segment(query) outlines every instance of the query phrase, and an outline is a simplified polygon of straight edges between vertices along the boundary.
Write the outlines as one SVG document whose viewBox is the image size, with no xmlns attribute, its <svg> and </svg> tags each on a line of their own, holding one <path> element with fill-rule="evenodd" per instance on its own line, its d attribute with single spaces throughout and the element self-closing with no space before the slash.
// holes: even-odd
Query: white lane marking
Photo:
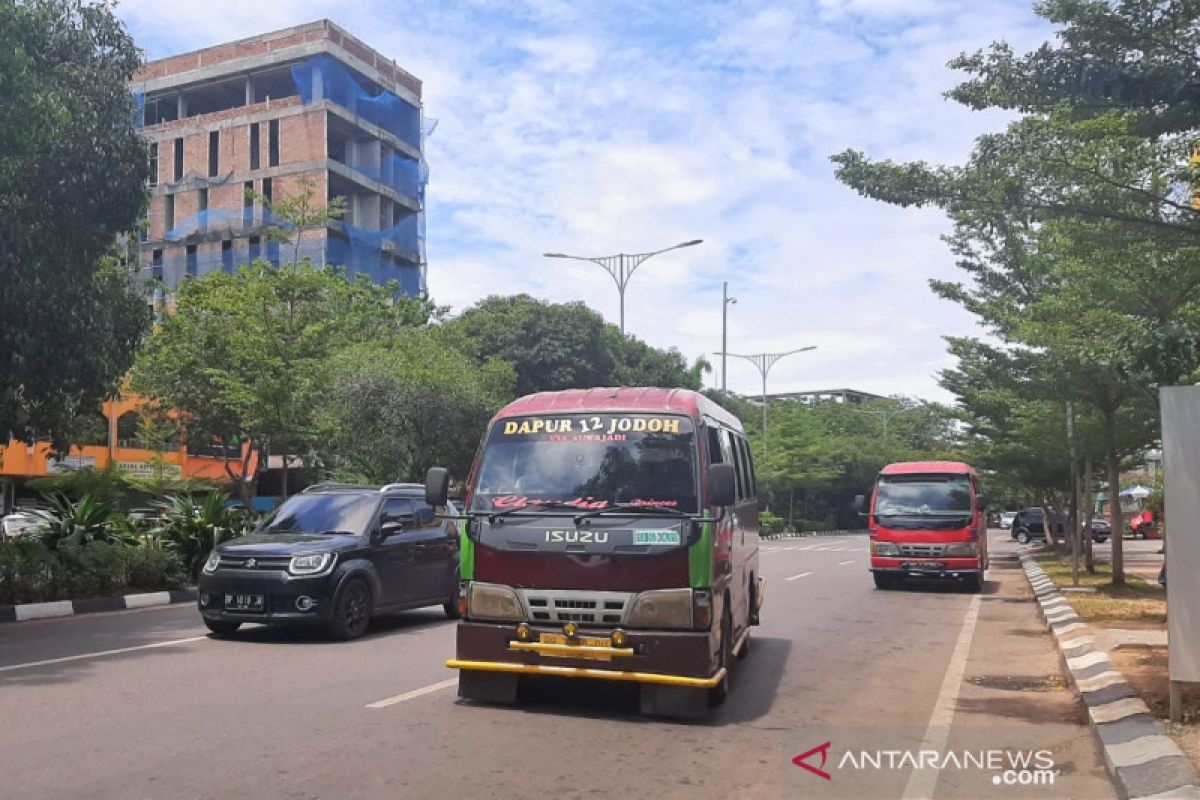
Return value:
<svg viewBox="0 0 1200 800">
<path fill-rule="evenodd" d="M 852 560 L 847 560 L 839 563 L 839 565 L 848 565 L 854 563 L 854 561 Z"/>
<path fill-rule="evenodd" d="M 95 652 L 6 666 L 0 666 L 0 673 L 43 666 L 101 657 L 194 642 L 210 639 L 207 635 L 172 640 L 122 648 Z"/>
<path fill-rule="evenodd" d="M 454 686 L 458 683 L 459 678 L 455 677 L 433 684 L 368 704 L 364 707 L 375 709 L 384 708 Z"/>
<path fill-rule="evenodd" d="M 814 545 L 811 545 L 803 547 L 795 548 L 800 551 L 805 551 L 812 550 L 818 546 Z"/>
<path fill-rule="evenodd" d="M 811 572 L 806 572 L 791 576 L 785 579 L 787 581 L 791 581 L 799 579 L 813 574 L 813 572 L 809 571 Z"/>
<path fill-rule="evenodd" d="M 948 738 L 972 640 L 978 617 L 981 595 L 974 594 L 965 614 L 964 621 L 949 662 L 920 750 L 944 751 Z M 902 796 L 904 800 L 917 800 L 933 797 L 940 768 L 912 770 Z"/>
</svg>

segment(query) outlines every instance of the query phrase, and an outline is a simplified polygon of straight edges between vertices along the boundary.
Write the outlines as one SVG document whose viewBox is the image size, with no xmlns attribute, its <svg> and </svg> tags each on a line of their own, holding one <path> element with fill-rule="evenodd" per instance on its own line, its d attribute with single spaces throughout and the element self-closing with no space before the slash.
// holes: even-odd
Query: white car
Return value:
<svg viewBox="0 0 1200 800">
<path fill-rule="evenodd" d="M 1001 512 L 999 523 L 1002 530 L 1010 530 L 1014 520 L 1018 512 L 1012 511 Z"/>
<path fill-rule="evenodd" d="M 0 539 L 11 539 L 34 531 L 39 527 L 40 521 L 32 515 L 21 512 L 15 512 L 0 518 Z"/>
</svg>

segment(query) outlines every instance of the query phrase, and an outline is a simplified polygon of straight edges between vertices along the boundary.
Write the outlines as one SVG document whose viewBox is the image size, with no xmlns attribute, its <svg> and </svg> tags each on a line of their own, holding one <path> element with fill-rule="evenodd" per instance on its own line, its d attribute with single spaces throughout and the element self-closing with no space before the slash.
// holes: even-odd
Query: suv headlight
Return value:
<svg viewBox="0 0 1200 800">
<path fill-rule="evenodd" d="M 334 554 L 324 553 L 292 556 L 287 572 L 293 575 L 302 576 L 310 576 L 322 574 L 332 567 L 335 558 Z"/>
<path fill-rule="evenodd" d="M 871 554 L 876 556 L 889 557 L 899 556 L 898 546 L 894 543 L 890 542 L 883 542 L 873 541 L 871 544 Z"/>
<path fill-rule="evenodd" d="M 636 596 L 626 618 L 626 624 L 632 627 L 663 628 L 693 628 L 693 593 L 691 589 L 646 590 Z"/>
<path fill-rule="evenodd" d="M 203 572 L 209 574 L 214 573 L 218 568 L 220 561 L 220 554 L 215 548 L 209 555 L 203 567 Z"/>
<path fill-rule="evenodd" d="M 947 545 L 944 551 L 944 555 L 948 557 L 974 557 L 978 556 L 978 544 L 975 542 L 958 542 Z"/>
<path fill-rule="evenodd" d="M 524 620 L 525 616 L 522 604 L 513 589 L 505 585 L 471 581 L 468 585 L 468 616 L 473 619 L 484 619 L 502 621 Z"/>
</svg>

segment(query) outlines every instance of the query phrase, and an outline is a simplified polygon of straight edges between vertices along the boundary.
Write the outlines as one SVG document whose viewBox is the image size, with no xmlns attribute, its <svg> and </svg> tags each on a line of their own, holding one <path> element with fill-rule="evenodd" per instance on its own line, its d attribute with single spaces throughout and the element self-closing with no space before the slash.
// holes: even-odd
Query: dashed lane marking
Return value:
<svg viewBox="0 0 1200 800">
<path fill-rule="evenodd" d="M 366 705 L 366 708 L 377 709 L 384 708 L 451 687 L 458 683 L 458 678 L 454 677 L 440 682 L 374 702 Z"/>
<path fill-rule="evenodd" d="M 848 565 L 854 563 L 854 561 L 852 560 L 847 560 L 839 563 L 839 565 Z"/>
<path fill-rule="evenodd" d="M 799 579 L 813 574 L 813 572 L 809 571 L 811 572 L 806 572 L 791 576 L 785 579 L 787 581 L 791 581 Z"/>
</svg>

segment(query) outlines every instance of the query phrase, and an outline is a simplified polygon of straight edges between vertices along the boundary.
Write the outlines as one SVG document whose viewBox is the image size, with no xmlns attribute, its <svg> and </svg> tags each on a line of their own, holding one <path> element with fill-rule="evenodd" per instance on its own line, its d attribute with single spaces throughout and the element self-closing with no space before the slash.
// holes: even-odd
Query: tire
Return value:
<svg viewBox="0 0 1200 800">
<path fill-rule="evenodd" d="M 443 605 L 443 609 L 447 618 L 451 620 L 455 620 L 460 618 L 458 601 L 459 597 L 459 589 L 460 579 L 457 569 L 450 587 L 447 601 Z"/>
<path fill-rule="evenodd" d="M 718 706 L 724 703 L 728 697 L 729 691 L 730 676 L 729 672 L 732 667 L 732 616 L 727 597 L 724 607 L 721 626 L 721 647 L 719 668 L 724 668 L 725 673 L 720 682 L 709 690 L 708 701 L 710 706 Z"/>
<path fill-rule="evenodd" d="M 751 575 L 750 580 L 749 593 L 748 626 L 755 626 L 761 624 L 760 614 L 757 608 L 758 600 L 758 579 L 755 575 Z"/>
<path fill-rule="evenodd" d="M 356 639 L 364 634 L 370 622 L 372 607 L 371 590 L 361 578 L 350 578 L 342 587 L 336 601 L 332 618 L 329 624 L 329 633 L 335 638 L 342 640 Z"/>
<path fill-rule="evenodd" d="M 983 576 L 976 574 L 963 579 L 963 586 L 968 593 L 977 593 L 981 591 L 983 582 L 982 577 Z"/>
<path fill-rule="evenodd" d="M 205 618 L 204 622 L 206 626 L 215 637 L 227 637 L 233 635 L 241 626 L 242 622 L 223 620 L 212 620 Z"/>
<path fill-rule="evenodd" d="M 1102 544 L 1107 541 L 1108 537 L 1104 536 L 1095 536 L 1093 538 L 1095 543 Z"/>
<path fill-rule="evenodd" d="M 892 590 L 897 588 L 898 582 L 894 576 L 876 572 L 873 577 L 876 588 L 880 590 Z"/>
<path fill-rule="evenodd" d="M 1022 545 L 1030 543 L 1031 538 L 1027 530 L 1021 530 L 1017 532 L 1015 539 Z"/>
</svg>

